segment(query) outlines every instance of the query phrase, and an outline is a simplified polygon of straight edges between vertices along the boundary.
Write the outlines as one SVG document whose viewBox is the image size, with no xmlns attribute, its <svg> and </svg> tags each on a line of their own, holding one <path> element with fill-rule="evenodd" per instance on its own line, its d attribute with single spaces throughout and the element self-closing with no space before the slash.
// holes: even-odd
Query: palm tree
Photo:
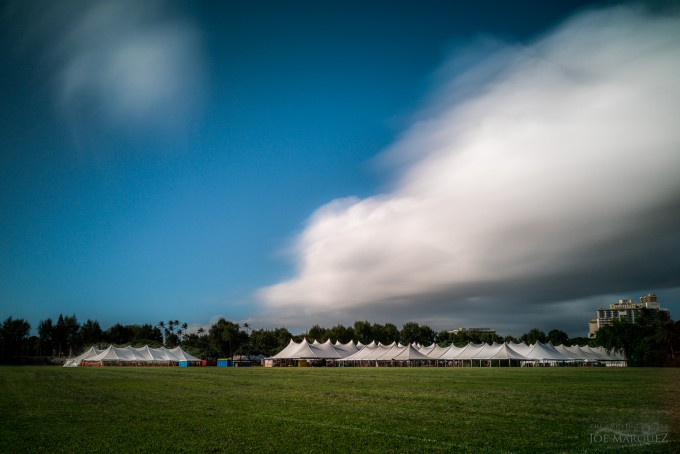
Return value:
<svg viewBox="0 0 680 454">
<path fill-rule="evenodd" d="M 246 350 L 246 354 L 250 355 L 250 339 L 249 334 L 250 326 L 246 321 L 243 325 L 246 331 L 247 337 Z"/>
<path fill-rule="evenodd" d="M 674 360 L 676 353 L 674 347 L 680 343 L 680 321 L 678 322 L 666 321 L 658 326 L 653 339 L 669 349 L 671 359 Z"/>
<path fill-rule="evenodd" d="M 164 336 L 162 340 L 163 342 L 164 345 L 165 343 L 165 334 L 167 331 L 167 329 L 165 327 L 165 323 L 162 319 L 159 323 L 159 327 Z"/>
</svg>

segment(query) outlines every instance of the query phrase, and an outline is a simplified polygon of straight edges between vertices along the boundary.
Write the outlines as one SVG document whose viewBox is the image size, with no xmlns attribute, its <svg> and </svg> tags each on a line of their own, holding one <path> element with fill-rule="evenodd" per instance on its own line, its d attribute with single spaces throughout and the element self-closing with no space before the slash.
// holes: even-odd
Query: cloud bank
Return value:
<svg viewBox="0 0 680 454">
<path fill-rule="evenodd" d="M 288 280 L 259 290 L 256 296 L 268 312 L 297 319 L 351 321 L 366 316 L 374 320 L 403 321 L 409 318 L 455 324 L 506 325 L 508 320 L 531 318 L 553 322 L 553 328 L 568 320 L 585 328 L 595 299 L 619 292 L 680 287 L 680 128 L 676 127 L 680 114 L 680 20 L 676 17 L 653 16 L 639 10 L 620 8 L 581 14 L 530 46 L 506 46 L 467 72 L 448 74 L 448 81 L 413 126 L 382 157 L 402 167 L 390 192 L 365 199 L 349 198 L 330 202 L 316 211 L 292 246 L 297 275 Z"/>
<path fill-rule="evenodd" d="M 26 49 L 37 49 L 53 90 L 58 113 L 64 119 L 78 132 L 93 128 L 109 131 L 171 133 L 185 126 L 196 113 L 202 97 L 203 67 L 200 37 L 197 29 L 190 21 L 182 18 L 166 1 L 107 0 L 85 1 L 73 0 L 58 2 L 17 2 L 8 7 L 14 26 L 18 29 Z"/>
</svg>

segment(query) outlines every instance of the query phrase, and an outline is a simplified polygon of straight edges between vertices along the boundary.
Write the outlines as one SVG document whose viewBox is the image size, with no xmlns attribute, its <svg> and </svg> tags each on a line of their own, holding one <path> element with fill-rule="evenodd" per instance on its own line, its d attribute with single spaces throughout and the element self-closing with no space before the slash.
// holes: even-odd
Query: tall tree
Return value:
<svg viewBox="0 0 680 454">
<path fill-rule="evenodd" d="M 641 357 L 639 350 L 640 339 L 642 338 L 640 325 L 628 323 L 620 320 L 615 320 L 611 325 L 601 327 L 596 334 L 596 343 L 609 351 L 612 350 L 623 352 L 628 361 L 629 365 L 640 365 Z"/>
<path fill-rule="evenodd" d="M 90 346 L 104 342 L 104 334 L 97 320 L 92 320 L 88 319 L 81 327 L 81 331 L 80 331 L 82 343 L 86 346 Z"/>
<path fill-rule="evenodd" d="M 268 356 L 273 355 L 280 351 L 279 344 L 276 334 L 274 331 L 262 329 L 252 331 L 250 338 L 251 354 L 262 354 Z"/>
<path fill-rule="evenodd" d="M 437 341 L 437 333 L 431 328 L 427 325 L 421 325 L 420 328 L 420 335 L 418 339 L 418 342 L 423 345 L 431 345 Z"/>
<path fill-rule="evenodd" d="M 277 339 L 278 345 L 278 349 L 280 350 L 286 347 L 290 341 L 293 337 L 291 333 L 284 327 L 281 327 L 274 330 L 274 333 Z"/>
<path fill-rule="evenodd" d="M 402 327 L 400 334 L 400 339 L 401 343 L 405 345 L 413 343 L 419 342 L 421 337 L 421 328 L 417 322 L 406 322 Z"/>
<path fill-rule="evenodd" d="M 667 353 L 667 363 L 670 365 L 675 365 L 677 356 L 680 351 L 680 321 L 673 323 L 670 319 L 661 323 L 656 327 L 656 331 L 654 335 L 654 339 Z"/>
<path fill-rule="evenodd" d="M 53 339 L 57 356 L 61 356 L 65 353 L 64 349 L 66 348 L 67 336 L 66 328 L 63 315 L 60 314 L 56 324 L 53 331 Z"/>
<path fill-rule="evenodd" d="M 354 326 L 353 325 L 356 340 L 364 344 L 370 343 L 373 339 L 372 331 L 371 328 L 371 324 L 367 321 L 355 321 Z"/>
<path fill-rule="evenodd" d="M 328 330 L 328 334 L 329 338 L 333 340 L 344 344 L 353 340 L 354 338 L 354 331 L 352 327 L 346 327 L 341 324 L 339 324 Z"/>
<path fill-rule="evenodd" d="M 529 345 L 534 344 L 537 342 L 545 343 L 547 340 L 545 333 L 537 328 L 534 328 L 529 331 L 521 336 L 520 339 L 521 341 L 526 343 Z"/>
<path fill-rule="evenodd" d="M 385 343 L 390 344 L 394 342 L 400 342 L 400 333 L 395 324 L 389 323 L 384 324 L 385 339 Z"/>
<path fill-rule="evenodd" d="M 163 337 L 160 330 L 158 326 L 153 326 L 149 323 L 141 325 L 133 325 L 129 326 L 133 333 L 133 341 L 137 344 L 150 344 L 155 345 L 163 343 Z"/>
<path fill-rule="evenodd" d="M 246 339 L 245 333 L 241 332 L 239 325 L 221 318 L 218 322 L 211 327 L 208 334 L 211 347 L 220 355 L 223 356 L 233 357 L 234 353 L 238 351 Z"/>
<path fill-rule="evenodd" d="M 328 330 L 318 325 L 314 325 L 313 327 L 309 329 L 305 337 L 311 342 L 315 340 L 321 343 L 325 342 L 328 338 L 327 332 Z"/>
<path fill-rule="evenodd" d="M 54 346 L 53 335 L 54 327 L 51 318 L 48 318 L 39 322 L 38 330 L 39 338 L 39 348 L 40 354 L 46 356 L 50 356 L 53 354 Z"/>
<path fill-rule="evenodd" d="M 66 350 L 69 356 L 73 356 L 75 352 L 79 352 L 81 348 L 82 344 L 80 333 L 80 325 L 77 320 L 75 314 L 71 316 L 67 316 L 63 318 L 64 323 Z"/>
<path fill-rule="evenodd" d="M 29 353 L 28 348 L 28 344 L 30 329 L 30 325 L 25 319 L 14 319 L 10 315 L 3 323 L 0 327 L 0 354 L 5 357 L 27 356 Z"/>
<path fill-rule="evenodd" d="M 378 323 L 374 323 L 371 327 L 371 331 L 372 339 L 376 341 L 376 342 L 380 342 L 384 344 L 388 344 L 387 338 L 384 325 Z"/>
<path fill-rule="evenodd" d="M 131 343 L 134 339 L 134 332 L 129 326 L 125 326 L 119 323 L 116 323 L 107 330 L 106 329 L 105 335 L 108 341 L 113 344 L 120 345 L 126 345 Z"/>
<path fill-rule="evenodd" d="M 549 331 L 546 339 L 554 345 L 563 345 L 568 343 L 569 337 L 567 333 L 561 330 L 557 329 L 552 329 L 554 330 Z"/>
</svg>

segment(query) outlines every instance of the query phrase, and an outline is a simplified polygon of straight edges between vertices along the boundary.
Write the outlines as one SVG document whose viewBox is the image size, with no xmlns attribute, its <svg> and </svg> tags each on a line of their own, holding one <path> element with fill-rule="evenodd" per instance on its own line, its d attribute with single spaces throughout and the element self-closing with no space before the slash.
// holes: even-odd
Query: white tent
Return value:
<svg viewBox="0 0 680 454">
<path fill-rule="evenodd" d="M 281 351 L 272 357 L 272 359 L 291 359 L 292 357 L 292 353 L 298 348 L 299 344 L 297 343 L 292 339 L 291 339 L 288 345 Z"/>
<path fill-rule="evenodd" d="M 442 352 L 438 359 L 445 360 L 454 360 L 458 358 L 458 357 L 463 351 L 466 347 L 458 347 L 452 344 Z M 433 358 L 435 357 L 431 355 Z"/>
<path fill-rule="evenodd" d="M 103 350 L 99 350 L 93 347 L 81 355 L 77 357 L 69 359 L 65 362 L 64 367 L 73 367 L 89 365 L 94 365 L 98 366 L 109 365 L 176 365 L 181 362 L 193 362 L 201 360 L 184 351 L 179 347 L 168 349 L 164 347 L 158 348 L 151 348 L 147 346 L 141 347 L 116 347 L 112 345 Z"/>
<path fill-rule="evenodd" d="M 399 348 L 399 351 L 394 351 L 393 352 L 394 348 L 389 352 L 385 355 L 383 355 L 382 359 L 389 359 L 393 361 L 401 361 L 430 360 L 430 358 L 416 349 L 413 343 L 405 347 Z M 385 356 L 389 356 L 389 358 L 385 358 Z"/>
<path fill-rule="evenodd" d="M 552 344 L 544 344 L 540 342 L 536 342 L 529 351 L 523 354 L 528 358 L 535 361 L 546 362 L 558 362 L 569 361 L 573 359 L 569 356 L 561 353 L 552 346 Z"/>
<path fill-rule="evenodd" d="M 270 359 L 289 360 L 312 360 L 339 359 L 348 355 L 350 347 L 343 345 L 340 349 L 329 340 L 322 344 L 316 341 L 310 344 L 305 338 L 299 343 L 294 342 L 291 338 L 289 345 Z"/>
<path fill-rule="evenodd" d="M 91 347 L 87 351 L 80 355 L 76 357 L 65 360 L 64 367 L 75 367 L 79 366 L 82 361 L 89 358 L 99 355 L 103 350 L 96 349 L 95 347 Z"/>
<path fill-rule="evenodd" d="M 352 340 L 345 344 L 343 344 L 338 341 L 333 345 L 335 349 L 343 358 L 355 353 L 359 351 L 359 348 Z"/>
<path fill-rule="evenodd" d="M 530 365 L 534 363 L 557 365 L 572 365 L 603 364 L 611 366 L 625 366 L 625 356 L 616 352 L 607 352 L 601 347 L 567 347 L 562 345 L 554 346 L 550 343 L 544 344 L 539 342 L 529 345 L 523 343 L 481 344 L 468 343 L 464 348 L 453 345 L 446 347 L 440 347 L 435 344 L 425 347 L 412 344 L 405 346 L 394 342 L 389 345 L 372 342 L 367 345 L 350 343 L 345 344 L 326 342 L 322 344 L 315 341 L 310 344 L 306 339 L 299 343 L 291 340 L 288 346 L 272 358 L 275 359 L 332 359 L 344 364 L 355 365 L 392 365 L 396 362 L 400 365 L 413 363 L 435 365 L 466 365 L 523 364 Z"/>
</svg>

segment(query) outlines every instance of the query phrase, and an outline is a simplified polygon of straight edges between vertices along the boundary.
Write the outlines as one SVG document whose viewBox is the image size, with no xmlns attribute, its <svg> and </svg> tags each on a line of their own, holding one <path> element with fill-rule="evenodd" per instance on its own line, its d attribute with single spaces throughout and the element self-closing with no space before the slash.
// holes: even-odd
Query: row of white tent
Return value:
<svg viewBox="0 0 680 454">
<path fill-rule="evenodd" d="M 414 344 L 405 345 L 394 343 L 387 345 L 373 342 L 367 345 L 351 342 L 344 344 L 337 342 L 333 343 L 329 340 L 324 343 L 314 342 L 310 343 L 305 338 L 300 343 L 291 340 L 288 346 L 270 359 L 275 360 L 331 360 L 354 363 L 407 361 L 411 362 L 438 361 L 485 361 L 504 360 L 520 362 L 566 363 L 581 363 L 601 362 L 622 365 L 626 362 L 624 355 L 615 351 L 608 352 L 602 347 L 552 345 L 539 342 L 531 345 L 510 342 L 489 344 L 478 344 L 470 343 L 463 347 L 450 346 L 441 348 L 436 344 L 425 346 Z"/>
<path fill-rule="evenodd" d="M 187 361 L 189 362 L 200 361 L 200 359 L 193 356 L 178 347 L 172 349 L 168 349 L 164 347 L 158 348 L 152 348 L 147 346 L 141 347 L 116 347 L 112 345 L 107 348 L 102 350 L 92 347 L 82 354 L 76 357 L 68 359 L 65 363 L 63 367 L 75 367 L 83 365 L 101 365 L 118 363 L 124 364 L 140 363 L 146 365 L 165 365 L 174 364 Z"/>
</svg>

